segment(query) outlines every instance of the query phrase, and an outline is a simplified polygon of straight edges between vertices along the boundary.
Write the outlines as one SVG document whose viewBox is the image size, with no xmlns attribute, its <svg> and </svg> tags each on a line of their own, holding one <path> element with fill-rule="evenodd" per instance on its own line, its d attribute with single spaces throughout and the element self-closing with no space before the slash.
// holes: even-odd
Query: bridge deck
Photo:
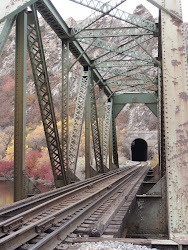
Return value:
<svg viewBox="0 0 188 250">
<path fill-rule="evenodd" d="M 148 163 L 138 163 L 133 166 L 127 166 L 95 177 L 82 182 L 76 183 L 55 191 L 51 192 L 32 200 L 26 200 L 25 204 L 16 203 L 0 213 L 0 237 L 0 245 L 2 249 L 14 249 L 23 245 L 21 249 L 54 249 L 58 244 L 60 248 L 65 242 L 69 242 L 76 239 L 81 235 L 86 237 L 93 236 L 98 237 L 102 236 L 121 237 L 126 223 L 127 218 L 134 206 L 137 194 L 149 170 Z"/>
</svg>

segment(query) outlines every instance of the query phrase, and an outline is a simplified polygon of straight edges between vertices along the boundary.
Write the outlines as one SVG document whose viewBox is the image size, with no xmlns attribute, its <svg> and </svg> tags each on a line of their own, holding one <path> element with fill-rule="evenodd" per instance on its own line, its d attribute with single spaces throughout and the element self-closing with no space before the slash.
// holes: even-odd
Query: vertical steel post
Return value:
<svg viewBox="0 0 188 250">
<path fill-rule="evenodd" d="M 69 180 L 67 181 L 70 182 L 70 178 L 68 172 L 69 174 L 68 167 L 68 148 L 69 128 L 69 41 L 62 41 L 62 141 L 61 139 L 62 145 L 62 157 L 63 161 L 64 169 L 66 169 L 67 176 Z"/>
<path fill-rule="evenodd" d="M 74 120 L 72 129 L 71 134 L 69 146 L 69 167 L 75 174 L 76 170 L 77 160 L 78 156 L 80 141 L 82 128 L 84 113 L 85 104 L 86 96 L 87 91 L 88 87 L 89 76 L 88 67 L 86 67 L 83 72 L 81 81 L 78 95 L 77 99 L 75 112 L 74 115 Z"/>
<path fill-rule="evenodd" d="M 107 163 L 108 150 L 109 144 L 110 127 L 112 112 L 112 102 L 107 102 L 105 106 L 105 121 L 103 137 L 103 163 L 105 167 Z"/>
<path fill-rule="evenodd" d="M 87 90 L 85 106 L 85 177 L 86 179 L 91 177 L 90 159 L 90 152 L 91 154 L 90 147 L 91 147 L 90 142 L 90 107 L 91 109 L 90 100 L 90 96 L 89 85 L 87 89 Z"/>
<path fill-rule="evenodd" d="M 25 135 L 26 113 L 26 68 L 27 46 L 27 15 L 25 12 L 21 12 L 18 16 L 16 22 L 16 47 L 15 70 L 15 106 L 14 129 L 14 201 L 18 201 L 23 199 L 23 176 L 25 168 Z"/>
<path fill-rule="evenodd" d="M 112 111 L 112 142 L 113 146 L 112 144 L 113 150 L 113 162 L 118 169 L 119 166 L 118 150 L 117 143 L 116 127 L 115 117 L 114 110 L 114 106 L 113 104 Z"/>
<path fill-rule="evenodd" d="M 183 23 L 162 10 L 161 11 L 161 23 L 162 45 L 162 58 L 163 80 L 163 96 L 165 135 L 166 165 L 167 191 L 168 218 L 169 238 L 172 239 L 188 239 L 188 197 L 187 193 L 188 181 L 187 175 L 188 165 L 188 75 L 184 36 Z M 181 0 L 163 0 L 162 3 L 165 8 L 170 10 L 177 15 L 181 17 L 182 16 L 181 9 Z"/>
<path fill-rule="evenodd" d="M 60 187 L 67 184 L 66 171 L 65 171 L 62 159 L 62 153 L 60 145 L 59 133 L 58 132 L 55 114 L 50 86 L 45 58 L 39 24 L 37 14 L 36 7 L 34 4 L 32 7 L 32 12 L 29 14 L 30 18 L 28 20 L 28 47 L 35 85 L 38 98 L 41 115 L 45 134 L 47 145 L 51 163 L 54 179 L 56 187 Z"/>
<path fill-rule="evenodd" d="M 109 137 L 109 170 L 113 170 L 112 156 L 113 154 L 113 140 L 112 136 L 113 138 L 112 133 L 112 115 L 110 121 Z"/>
<path fill-rule="evenodd" d="M 100 135 L 101 149 L 102 155 L 103 153 L 103 145 L 102 147 L 103 143 L 103 128 L 104 112 L 104 88 L 102 87 L 103 88 L 99 88 L 99 129 Z"/>
<path fill-rule="evenodd" d="M 91 68 L 90 72 L 91 74 L 90 84 L 89 82 L 90 90 L 90 94 L 91 112 L 91 124 L 93 143 L 95 157 L 96 167 L 98 173 L 102 173 L 104 172 L 103 161 L 101 150 L 100 134 L 99 130 L 98 121 L 97 108 L 96 103 L 95 92 L 93 76 L 93 72 Z"/>
</svg>

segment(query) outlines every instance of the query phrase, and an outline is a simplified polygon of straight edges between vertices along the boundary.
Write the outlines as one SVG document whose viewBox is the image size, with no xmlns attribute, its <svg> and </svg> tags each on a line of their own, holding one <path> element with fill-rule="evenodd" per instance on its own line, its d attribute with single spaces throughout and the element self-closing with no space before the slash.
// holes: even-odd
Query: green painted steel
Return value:
<svg viewBox="0 0 188 250">
<path fill-rule="evenodd" d="M 126 104 L 121 104 L 117 105 L 114 105 L 113 110 L 115 119 L 117 117 L 122 110 Z"/>
<path fill-rule="evenodd" d="M 130 77 L 132 79 L 136 79 L 141 80 L 147 83 L 148 82 L 152 83 L 153 84 L 157 84 L 157 79 L 148 75 L 147 76 L 147 71 L 146 74 L 143 74 L 141 70 L 141 74 L 140 72 L 139 74 L 140 70 L 129 71 L 127 72 L 124 70 L 120 68 L 117 68 L 113 67 L 111 68 L 100 68 L 101 71 L 105 72 L 112 73 L 116 76 L 120 76 L 118 75 Z M 139 73 L 134 73 L 134 72 L 138 72 Z"/>
<path fill-rule="evenodd" d="M 78 39 L 78 41 L 82 43 L 89 44 L 89 46 L 92 42 L 92 46 L 98 47 L 111 52 L 110 54 L 108 51 L 108 53 L 98 58 L 94 59 L 94 61 L 93 65 L 95 66 L 100 63 L 107 60 L 112 58 L 116 56 L 117 54 L 121 54 L 125 56 L 135 58 L 139 60 L 145 61 L 149 63 L 154 62 L 154 58 L 151 57 L 151 56 L 134 49 L 133 48 L 139 45 L 134 41 L 139 41 L 139 44 L 143 43 L 151 39 L 151 37 L 144 37 L 144 36 L 137 39 L 134 39 L 130 41 L 125 43 L 124 45 L 118 46 L 114 43 L 105 41 L 106 40 L 96 39 L 93 43 L 93 40 L 86 38 Z"/>
<path fill-rule="evenodd" d="M 74 120 L 72 129 L 71 134 L 69 145 L 69 167 L 74 173 L 76 172 L 76 168 L 80 141 L 81 134 L 83 121 L 85 104 L 86 97 L 88 85 L 89 85 L 90 73 L 88 70 L 83 71 L 83 72 L 78 94 L 75 111 L 74 116 Z"/>
<path fill-rule="evenodd" d="M 99 88 L 99 127 L 100 137 L 101 145 L 103 145 L 103 130 L 104 114 L 104 88 Z M 101 147 L 101 151 L 103 155 L 103 147 Z"/>
<path fill-rule="evenodd" d="M 98 173 L 104 173 L 103 160 L 101 149 L 100 132 L 99 133 L 98 119 L 96 103 L 95 92 L 93 78 L 93 74 L 91 69 L 91 78 L 89 82 L 90 90 L 90 95 L 91 113 L 91 123 L 92 133 L 93 143 L 95 158 L 96 165 L 96 169 Z"/>
<path fill-rule="evenodd" d="M 28 47 L 32 69 L 33 71 L 34 80 L 38 98 L 43 125 L 51 163 L 52 168 L 53 172 L 54 180 L 56 187 L 63 186 L 67 184 L 66 173 L 63 165 L 61 148 L 60 147 L 60 142 L 57 127 L 53 104 L 48 76 L 43 48 L 40 31 L 37 14 L 35 7 L 33 5 L 31 16 L 32 14 L 33 22 L 28 25 Z"/>
<path fill-rule="evenodd" d="M 146 35 L 144 36 L 151 35 L 155 35 L 153 34 L 155 33 L 144 30 L 139 29 L 141 28 L 133 27 L 119 27 L 115 28 L 103 28 L 95 29 L 97 28 L 84 30 L 73 36 L 76 38 L 94 38 L 99 37 L 97 38 L 108 37 L 116 37 L 127 36 L 125 37 L 134 36 L 141 36 Z"/>
<path fill-rule="evenodd" d="M 155 104 L 146 104 L 146 105 L 152 112 L 157 118 L 158 116 L 158 110 L 157 103 Z"/>
<path fill-rule="evenodd" d="M 131 14 L 128 13 L 120 9 L 117 8 L 108 13 L 109 17 L 110 16 L 126 22 L 137 26 L 141 28 L 143 28 L 147 30 L 156 32 L 157 31 L 157 27 L 156 24 L 139 16 Z M 104 3 L 98 0 L 90 0 L 89 2 L 86 0 L 70 0 L 70 1 L 81 4 L 82 5 L 90 8 L 97 11 L 104 13 L 106 13 L 106 9 L 110 9 L 111 0 L 109 5 L 108 1 L 104 7 Z M 80 30 L 82 29 L 80 26 Z M 106 8 L 105 9 L 105 10 L 102 9 Z M 78 27 L 77 28 L 78 30 Z"/>
<path fill-rule="evenodd" d="M 91 167 L 90 163 L 91 159 L 91 145 L 90 140 L 91 142 L 90 133 L 90 129 L 91 123 L 90 125 L 91 117 L 91 112 L 90 95 L 90 87 L 88 84 L 87 91 L 85 105 L 85 177 L 86 179 L 92 177 L 91 174 Z"/>
<path fill-rule="evenodd" d="M 26 118 L 26 69 L 27 47 L 27 17 L 26 13 L 22 12 L 18 16 L 16 22 L 16 44 L 15 67 L 15 105 L 14 128 L 14 201 L 18 201 L 24 198 L 24 183 L 25 159 L 25 140 Z"/>
<path fill-rule="evenodd" d="M 69 42 L 67 41 L 63 41 L 62 44 L 62 132 L 61 130 L 62 136 L 61 143 L 62 153 L 62 157 L 64 169 L 66 169 L 66 172 L 68 172 L 68 164 L 69 166 L 68 159 L 68 151 L 69 131 Z M 68 181 L 70 184 L 70 178 L 67 173 L 67 175 L 69 180 Z"/>
<path fill-rule="evenodd" d="M 36 3 L 37 9 L 38 10 L 42 16 L 55 32 L 60 39 L 70 39 L 71 37 L 70 29 L 69 28 L 65 22 L 61 17 L 55 8 L 51 3 L 51 2 L 47 0 L 43 0 Z M 92 64 L 92 60 L 88 57 L 86 53 L 82 53 L 85 51 L 83 49 L 78 42 L 79 41 L 70 41 L 69 47 L 70 51 L 75 57 L 76 58 L 80 57 L 79 61 L 82 66 L 91 66 Z M 110 96 L 111 92 L 110 88 L 106 86 L 104 86 L 104 82 L 102 77 L 96 69 L 93 70 L 94 74 L 94 81 L 98 83 L 101 88 L 103 85 L 106 96 Z M 81 57 L 79 56 L 82 55 Z"/>
<path fill-rule="evenodd" d="M 119 168 L 119 163 L 118 150 L 117 141 L 116 126 L 115 115 L 114 110 L 114 106 L 113 104 L 112 111 L 112 140 L 113 156 L 113 162 L 116 167 Z"/>
<path fill-rule="evenodd" d="M 127 69 L 125 70 L 130 70 L 135 68 L 150 67 L 154 67 L 154 63 L 150 63 L 138 60 L 134 59 L 136 60 L 129 60 L 131 59 L 124 60 L 120 60 L 116 59 L 118 60 L 110 60 L 103 62 L 102 62 L 96 66 L 96 68 L 105 67 L 107 68 L 112 67 L 124 67 Z"/>
<path fill-rule="evenodd" d="M 103 142 L 103 163 L 106 167 L 107 164 L 107 161 L 109 145 L 110 128 L 112 116 L 112 102 L 106 102 L 105 107 L 105 121 L 104 125 Z"/>
<path fill-rule="evenodd" d="M 114 94 L 113 98 L 114 104 L 114 105 L 118 105 L 130 103 L 139 103 L 152 104 L 157 103 L 157 97 L 155 93 L 126 93 L 122 94 Z"/>
<path fill-rule="evenodd" d="M 4 0 L 2 1 L 1 2 L 0 20 L 0 23 L 6 19 L 7 18 L 14 18 L 15 16 L 16 15 L 27 8 L 29 6 L 30 6 L 36 2 L 38 0 L 15 0 L 9 1 L 11 0 Z"/>
<path fill-rule="evenodd" d="M 90 1 L 90 5 L 91 3 L 93 7 L 94 5 L 96 9 L 97 8 L 95 12 L 93 13 L 88 17 L 84 20 L 82 21 L 75 27 L 71 29 L 71 33 L 73 36 L 81 31 L 85 29 L 92 24 L 97 21 L 104 16 L 116 8 L 121 4 L 127 0 L 111 0 L 106 3 L 100 2 L 97 3 L 99 4 L 95 4 L 95 1 Z M 102 14 L 99 14 L 98 9 L 99 9 Z M 82 1 L 82 5 L 83 3 L 85 1 Z"/>
<path fill-rule="evenodd" d="M 8 37 L 14 23 L 15 19 L 15 17 L 10 18 L 12 17 L 5 19 L 4 21 L 0 23 L 0 57 L 3 51 L 3 49 Z"/>
</svg>

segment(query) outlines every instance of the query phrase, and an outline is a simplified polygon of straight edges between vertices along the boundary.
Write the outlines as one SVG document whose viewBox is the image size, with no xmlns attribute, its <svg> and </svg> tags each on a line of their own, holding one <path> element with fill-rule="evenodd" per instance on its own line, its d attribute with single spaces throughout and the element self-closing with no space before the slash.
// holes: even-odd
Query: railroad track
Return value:
<svg viewBox="0 0 188 250">
<path fill-rule="evenodd" d="M 23 205 L 1 212 L 1 217 L 3 220 L 0 224 L 0 249 L 53 249 L 59 247 L 68 236 L 75 231 L 79 234 L 84 232 L 86 234 L 93 236 L 101 236 L 110 224 L 112 220 L 126 201 L 135 196 L 137 191 L 148 171 L 148 167 L 146 163 L 133 166 L 126 167 L 97 176 L 81 183 L 73 184 L 66 188 L 63 188 L 40 198 L 30 204 L 25 203 L 25 211 L 23 211 Z"/>
</svg>

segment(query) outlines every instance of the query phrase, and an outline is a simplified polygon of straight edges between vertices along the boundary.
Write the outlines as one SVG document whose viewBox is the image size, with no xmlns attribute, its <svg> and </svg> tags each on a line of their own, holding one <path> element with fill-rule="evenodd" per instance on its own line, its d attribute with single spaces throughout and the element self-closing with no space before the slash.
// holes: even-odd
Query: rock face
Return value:
<svg viewBox="0 0 188 250">
<path fill-rule="evenodd" d="M 14 27 L 7 42 L 2 56 L 0 60 L 0 106 L 1 112 L 0 129 L 13 124 L 14 110 L 14 73 L 15 34 L 15 29 Z M 49 76 L 55 108 L 57 115 L 57 119 L 60 119 L 61 107 L 61 80 L 62 76 L 61 69 L 62 68 L 61 61 L 61 41 L 41 17 L 40 22 L 42 37 L 46 60 Z M 153 130 L 157 129 L 157 120 L 148 109 L 145 105 L 139 105 L 127 104 L 120 115 L 117 119 L 117 125 L 122 128 L 123 127 L 129 130 L 144 130 L 142 129 Z M 27 126 L 36 126 L 40 120 L 40 114 L 32 75 L 30 63 L 28 57 L 27 62 Z M 70 87 L 70 115 L 73 116 L 76 97 L 78 91 L 82 68 L 77 62 L 72 69 L 69 77 Z M 113 22 L 113 26 L 121 26 L 120 21 L 108 17 L 104 17 L 95 23 L 95 27 L 111 27 Z M 142 5 L 138 5 L 133 13 L 147 19 L 153 21 L 155 21 L 150 12 Z M 157 39 L 153 39 L 153 41 L 147 44 L 147 49 L 152 55 L 157 57 Z M 91 58 L 97 58 L 100 54 L 100 49 L 92 49 L 87 51 Z M 186 46 L 188 49 L 188 23 L 184 23 L 186 42 Z M 72 18 L 68 18 L 66 21 L 69 26 L 73 28 L 76 24 L 76 21 Z M 70 53 L 70 60 L 72 64 L 75 59 Z M 115 38 L 117 39 L 125 39 L 123 38 Z M 118 40 L 114 41 L 118 44 Z M 124 122 L 122 123 L 122 116 Z"/>
</svg>

